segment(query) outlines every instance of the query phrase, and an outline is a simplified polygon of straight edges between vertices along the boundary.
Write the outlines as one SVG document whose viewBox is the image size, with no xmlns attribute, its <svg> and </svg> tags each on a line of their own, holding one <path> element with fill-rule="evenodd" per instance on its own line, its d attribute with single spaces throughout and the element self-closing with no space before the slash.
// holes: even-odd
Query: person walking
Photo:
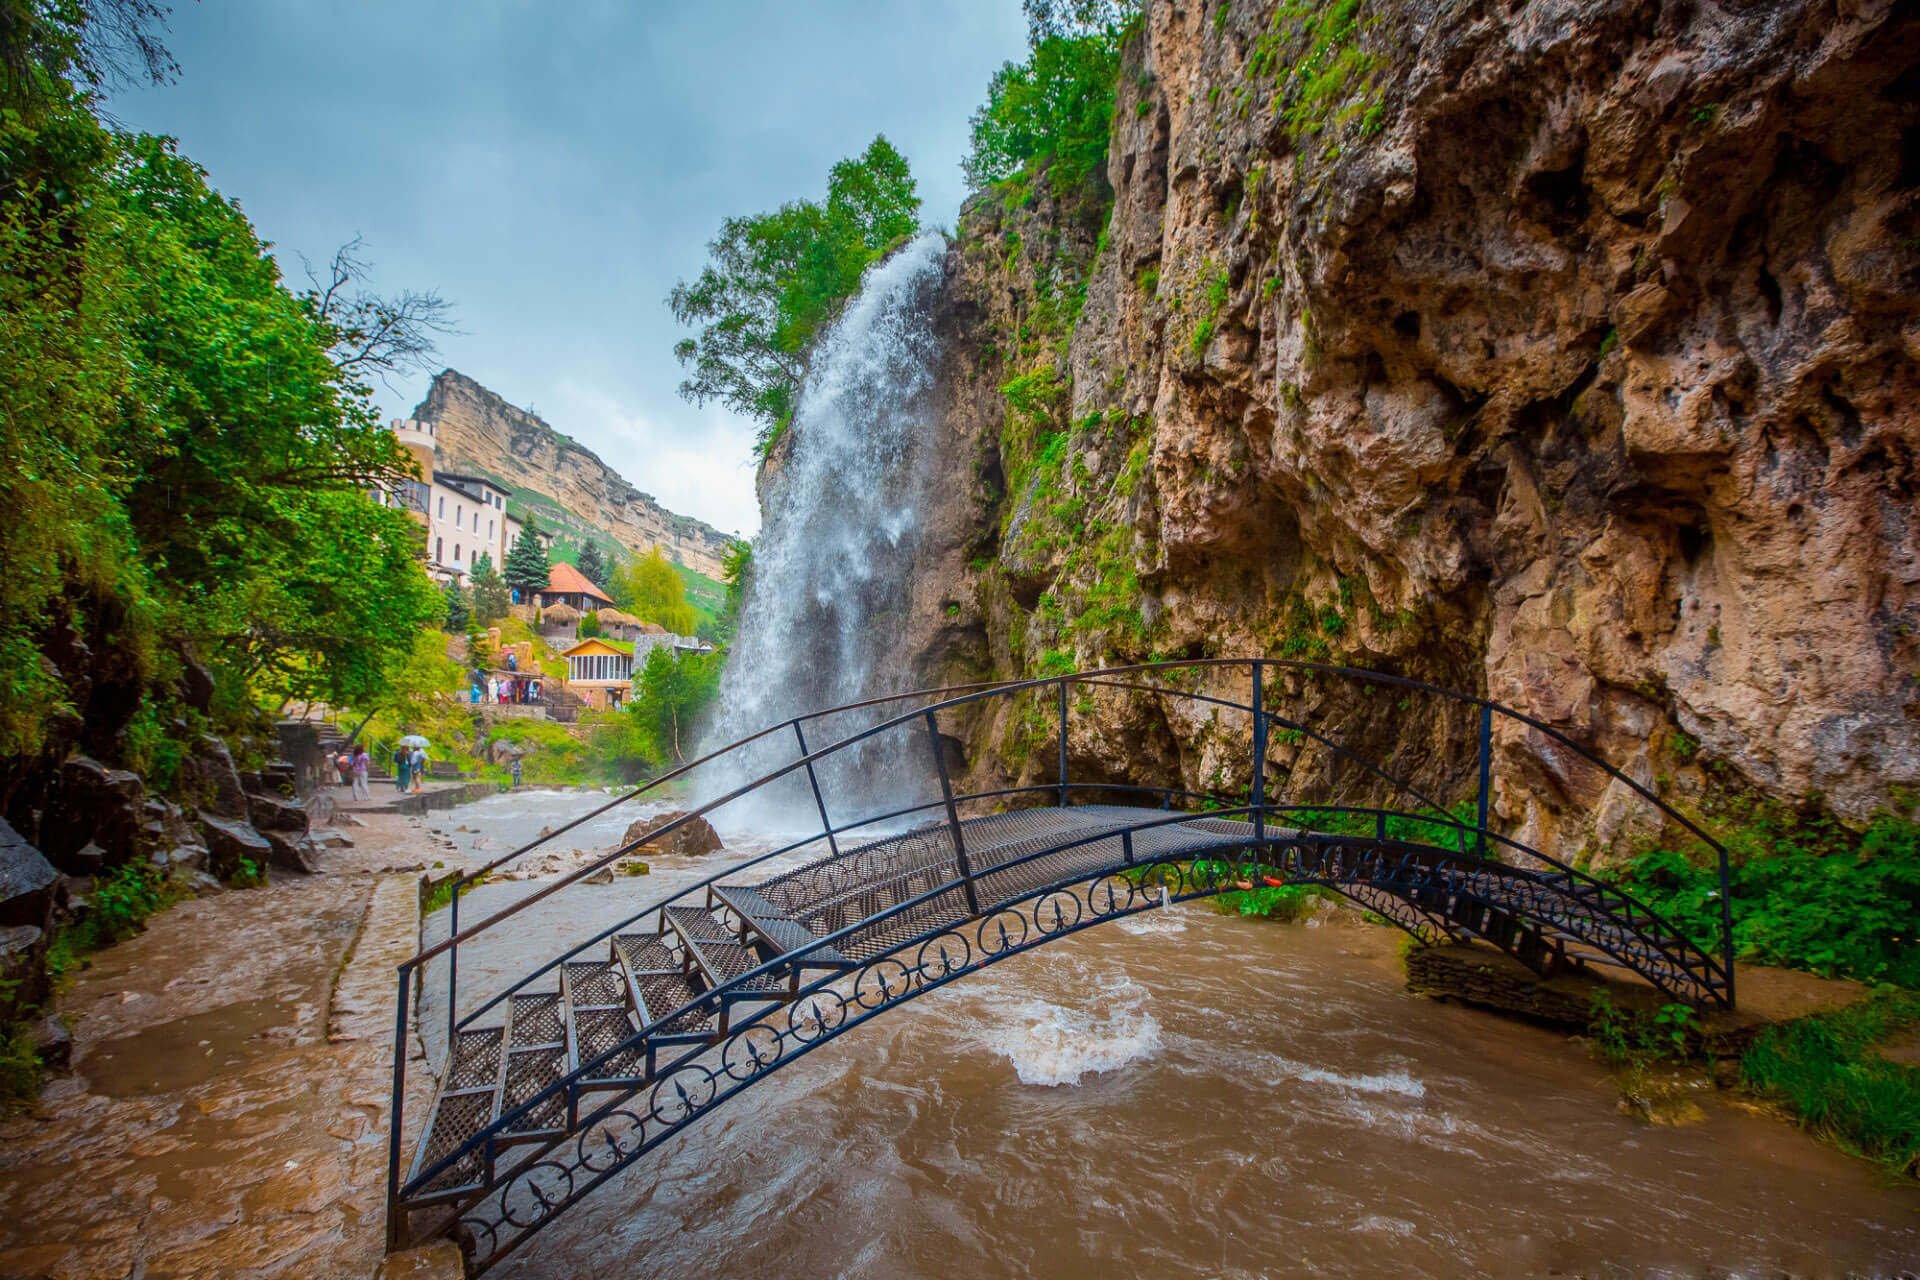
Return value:
<svg viewBox="0 0 1920 1280">
<path fill-rule="evenodd" d="M 371 795 L 368 777 L 370 765 L 370 755 L 364 744 L 356 744 L 351 760 L 352 794 L 353 799 L 371 799 Z"/>
<path fill-rule="evenodd" d="M 396 785 L 398 792 L 404 793 L 409 790 L 411 763 L 412 758 L 410 749 L 404 746 L 398 746 L 393 757 Z"/>
<path fill-rule="evenodd" d="M 421 747 L 415 747 L 410 758 L 412 790 L 416 793 L 423 791 L 424 787 L 424 777 L 427 770 L 427 757 L 425 749 Z"/>
<path fill-rule="evenodd" d="M 496 705 L 499 701 L 500 686 L 497 677 L 489 676 L 488 683 L 488 702 Z"/>
</svg>

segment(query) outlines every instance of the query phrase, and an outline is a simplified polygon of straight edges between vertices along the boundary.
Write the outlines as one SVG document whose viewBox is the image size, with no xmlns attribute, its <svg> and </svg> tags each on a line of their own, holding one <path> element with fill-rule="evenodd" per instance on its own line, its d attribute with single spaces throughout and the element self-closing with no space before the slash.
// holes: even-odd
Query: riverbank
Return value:
<svg viewBox="0 0 1920 1280">
<path fill-rule="evenodd" d="M 152 918 L 144 933 L 96 954 L 57 1004 L 73 1035 L 73 1073 L 50 1082 L 31 1111 L 0 1123 L 0 1278 L 81 1277 L 372 1276 L 384 1251 L 384 1192 L 395 967 L 416 945 L 418 872 L 430 862 L 423 820 L 369 806 L 344 831 L 355 845 L 325 852 L 317 876 L 275 875 L 266 887 L 187 901 Z M 429 1087 L 424 1070 L 411 1075 L 416 1088 Z"/>
</svg>

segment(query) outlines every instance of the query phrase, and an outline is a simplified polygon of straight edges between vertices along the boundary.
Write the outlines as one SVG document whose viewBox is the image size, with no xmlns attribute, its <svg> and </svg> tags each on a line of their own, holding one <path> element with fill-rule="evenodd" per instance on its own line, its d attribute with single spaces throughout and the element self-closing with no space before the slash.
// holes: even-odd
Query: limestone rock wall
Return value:
<svg viewBox="0 0 1920 1280">
<path fill-rule="evenodd" d="M 1814 794 L 1857 821 L 1920 784 L 1920 469 L 1920 17 L 1886 1 L 1746 3 L 1556 0 L 1503 4 L 1369 0 L 1343 25 L 1327 6 L 1151 1 L 1120 81 L 1108 222 L 1046 184 L 978 197 L 963 214 L 949 270 L 948 492 L 908 647 L 924 677 L 1001 676 L 1163 655 L 1290 653 L 1401 671 L 1497 698 L 1560 728 L 1639 778 L 1684 796 L 1717 780 L 1796 800 Z M 1223 765 L 1206 724 L 1124 695 L 1096 701 L 1074 730 L 1075 771 L 1220 781 Z M 1589 838 L 1567 815 L 1610 805 L 1603 782 L 1532 731 L 1501 730 L 1497 807 L 1506 826 L 1564 849 Z M 1307 690 L 1327 718 L 1374 742 L 1416 736 L 1429 776 L 1468 763 L 1457 717 L 1410 718 Z M 1045 364 L 1047 300 L 1078 279 L 1085 299 L 1058 330 L 1057 400 L 1013 409 L 1006 389 Z M 967 726 L 980 774 L 1038 776 L 1014 714 Z"/>
<path fill-rule="evenodd" d="M 449 469 L 476 469 L 512 487 L 532 490 L 558 503 L 573 518 L 615 539 L 631 553 L 643 554 L 658 544 L 679 563 L 718 580 L 729 539 L 707 523 L 671 512 L 630 483 L 594 453 L 563 435 L 537 416 L 515 406 L 466 375 L 450 369 L 437 375 L 413 417 L 437 424 L 437 437 Z"/>
</svg>

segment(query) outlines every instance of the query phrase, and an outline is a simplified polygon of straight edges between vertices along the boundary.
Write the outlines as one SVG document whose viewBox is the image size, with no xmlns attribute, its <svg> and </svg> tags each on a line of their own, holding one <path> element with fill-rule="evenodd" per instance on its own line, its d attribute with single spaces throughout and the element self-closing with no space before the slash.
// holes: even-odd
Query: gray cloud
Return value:
<svg viewBox="0 0 1920 1280">
<path fill-rule="evenodd" d="M 911 158 L 932 222 L 949 225 L 958 211 L 967 122 L 994 68 L 1024 50 L 1024 25 L 1017 0 L 871 3 L 830 0 L 660 4 L 391 0 L 203 0 L 175 12 L 171 45 L 184 71 L 176 85 L 116 94 L 108 111 L 128 127 L 171 134 L 250 215 L 297 281 L 300 253 L 319 262 L 355 233 L 365 235 L 381 288 L 436 287 L 454 302 L 464 334 L 443 343 L 443 359 L 584 442 L 669 507 L 744 533 L 755 528 L 749 423 L 681 401 L 671 345 L 679 335 L 663 300 L 676 279 L 696 272 L 720 219 L 822 191 L 827 168 L 883 131 Z M 425 390 L 422 378 L 381 396 L 389 414 L 405 414 Z"/>
</svg>

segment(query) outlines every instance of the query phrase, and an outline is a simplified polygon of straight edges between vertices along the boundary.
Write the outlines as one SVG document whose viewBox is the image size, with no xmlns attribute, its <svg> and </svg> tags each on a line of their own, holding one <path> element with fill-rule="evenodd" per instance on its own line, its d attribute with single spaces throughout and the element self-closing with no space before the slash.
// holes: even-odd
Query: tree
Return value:
<svg viewBox="0 0 1920 1280">
<path fill-rule="evenodd" d="M 582 543 L 577 558 L 576 567 L 582 575 L 597 586 L 605 587 L 609 567 L 605 557 L 595 542 L 588 540 Z"/>
<path fill-rule="evenodd" d="M 428 368 L 437 352 L 437 338 L 460 333 L 451 320 L 451 305 L 436 291 L 408 290 L 389 296 L 372 293 L 358 283 L 370 274 L 371 264 L 364 255 L 364 240 L 357 236 L 336 251 L 324 281 L 306 264 L 310 288 L 306 296 L 318 320 L 330 330 L 330 349 L 336 365 L 357 378 L 372 374 L 386 381 L 389 375 Z"/>
<path fill-rule="evenodd" d="M 677 321 L 700 328 L 699 336 L 678 342 L 675 354 L 691 373 L 678 390 L 697 405 L 715 401 L 761 422 L 760 447 L 767 450 L 793 416 L 809 346 L 845 299 L 855 291 L 867 266 L 917 227 L 920 202 L 908 162 L 884 136 L 877 136 L 861 156 L 841 161 L 830 171 L 826 201 L 794 201 L 771 213 L 727 219 L 709 246 L 710 262 L 692 282 L 678 282 L 668 300 Z"/>
<path fill-rule="evenodd" d="M 523 601 L 529 601 L 548 586 L 550 578 L 550 561 L 548 552 L 538 535 L 539 531 L 534 518 L 530 513 L 522 531 L 507 555 L 503 572 L 504 579 L 508 586 L 518 591 Z"/>
<path fill-rule="evenodd" d="M 656 544 L 646 555 L 628 563 L 615 572 L 609 589 L 620 606 L 644 621 L 654 623 L 677 635 L 693 635 L 699 624 L 699 613 L 686 598 L 684 579 Z"/>
<path fill-rule="evenodd" d="M 472 613 L 465 595 L 454 580 L 449 579 L 443 586 L 445 613 L 442 629 L 448 633 L 465 635 Z"/>
<path fill-rule="evenodd" d="M 737 630 L 739 613 L 751 578 L 753 559 L 752 542 L 737 540 L 730 544 L 722 559 L 722 573 L 725 589 L 722 607 L 713 627 L 716 643 L 723 644 L 730 643 Z"/>
<path fill-rule="evenodd" d="M 718 654 L 704 654 L 657 647 L 650 650 L 634 684 L 634 696 L 627 713 L 639 721 L 664 755 L 677 762 L 683 758 L 682 741 L 689 739 L 699 717 L 717 693 L 721 666 Z"/>
<path fill-rule="evenodd" d="M 475 620 L 483 626 L 492 624 L 508 614 L 510 607 L 508 589 L 498 570 L 494 566 L 488 553 L 482 552 L 475 557 L 471 569 L 471 584 L 472 606 Z"/>
<path fill-rule="evenodd" d="M 970 186 L 976 189 L 1007 179 L 1027 168 L 1049 168 L 1057 181 L 1069 186 L 1102 180 L 1112 124 L 1121 43 L 1138 7 L 1113 0 L 1028 0 L 1030 52 L 1025 62 L 1004 64 L 990 81 L 987 100 L 971 118 L 971 149 L 961 165 Z"/>
<path fill-rule="evenodd" d="M 586 639 L 600 636 L 602 632 L 602 627 L 598 611 L 590 609 L 583 614 L 578 625 L 576 634 L 579 639 Z"/>
</svg>

